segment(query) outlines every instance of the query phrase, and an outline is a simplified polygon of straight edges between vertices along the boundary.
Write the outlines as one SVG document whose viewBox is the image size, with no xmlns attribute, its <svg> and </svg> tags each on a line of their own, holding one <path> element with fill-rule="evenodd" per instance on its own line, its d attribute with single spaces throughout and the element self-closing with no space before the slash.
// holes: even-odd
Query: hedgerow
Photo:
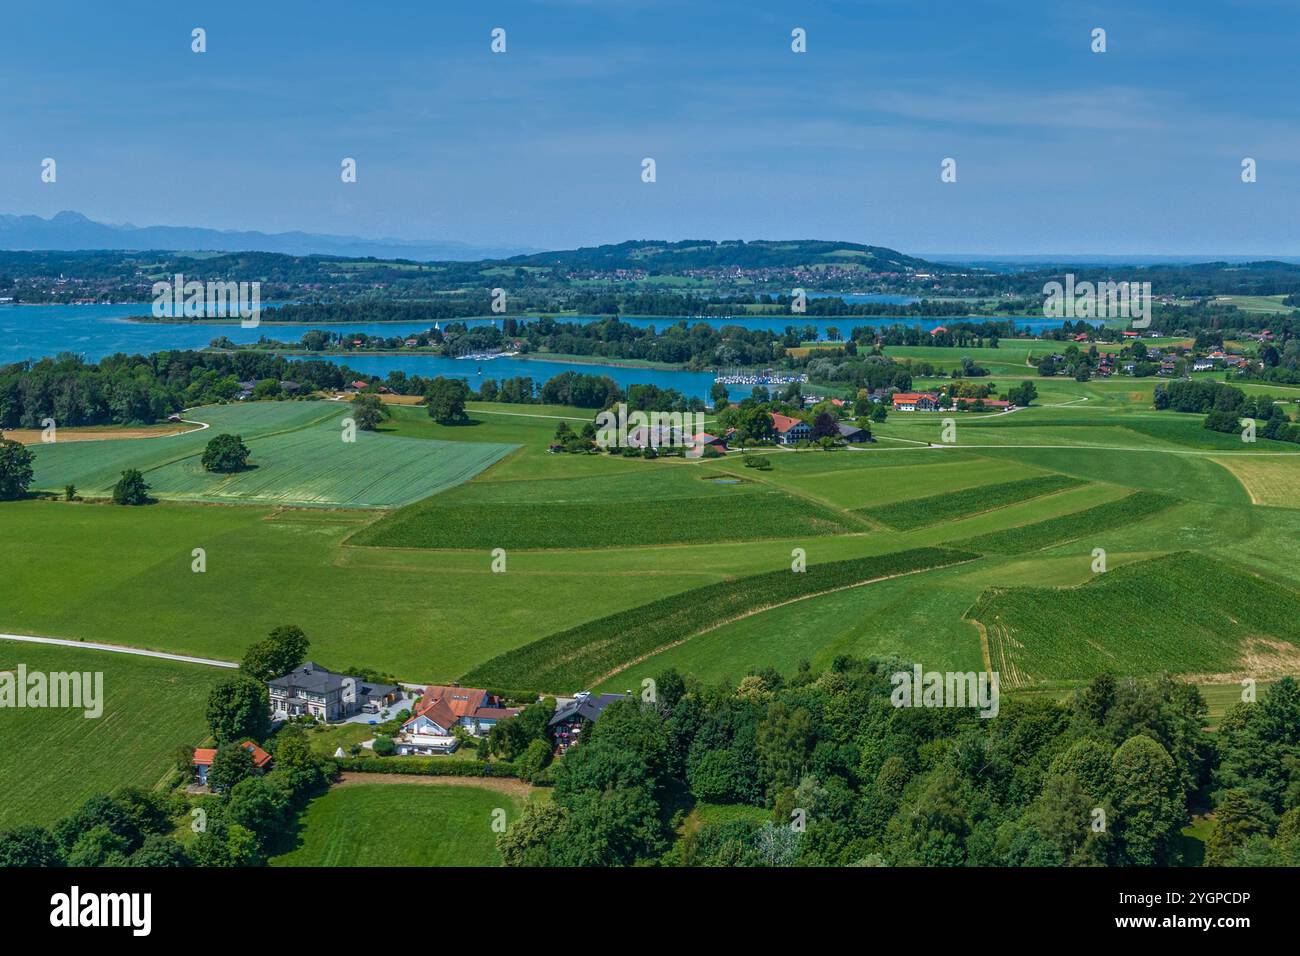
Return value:
<svg viewBox="0 0 1300 956">
<path fill-rule="evenodd" d="M 395 757 L 387 758 L 358 756 L 334 759 L 341 771 L 388 774 L 410 774 L 439 776 L 519 778 L 519 772 L 512 763 L 503 761 L 493 762 L 465 759 L 452 759 L 444 757 Z"/>
</svg>

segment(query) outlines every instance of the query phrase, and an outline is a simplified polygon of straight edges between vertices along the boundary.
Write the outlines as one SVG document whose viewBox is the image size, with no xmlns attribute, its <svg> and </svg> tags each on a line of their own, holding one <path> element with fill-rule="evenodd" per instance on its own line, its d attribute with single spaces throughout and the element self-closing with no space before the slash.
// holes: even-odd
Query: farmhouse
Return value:
<svg viewBox="0 0 1300 956">
<path fill-rule="evenodd" d="M 694 448 L 701 449 L 710 447 L 720 452 L 724 452 L 727 450 L 726 439 L 712 435 L 706 432 L 700 432 L 692 436 L 691 441 Z"/>
<path fill-rule="evenodd" d="M 550 731 L 557 755 L 561 755 L 570 747 L 578 743 L 585 727 L 596 722 L 607 707 L 616 701 L 628 699 L 627 695 L 615 694 L 607 694 L 595 695 L 589 692 L 579 692 L 572 700 L 560 702 L 549 724 Z"/>
<path fill-rule="evenodd" d="M 486 736 L 499 721 L 515 717 L 521 709 L 501 707 L 501 701 L 484 690 L 454 686 L 428 686 L 414 708 L 412 716 L 402 727 L 404 734 L 438 737 L 453 735 L 455 727 L 462 727 L 474 736 Z"/>
<path fill-rule="evenodd" d="M 804 421 L 777 413 L 770 413 L 779 443 L 784 445 L 797 443 L 811 438 L 811 427 Z"/>
<path fill-rule="evenodd" d="M 924 393 L 897 393 L 892 396 L 893 406 L 896 411 L 932 411 L 938 408 L 939 396 L 934 393 L 926 392 Z"/>
<path fill-rule="evenodd" d="M 874 441 L 866 430 L 847 422 L 841 422 L 837 424 L 841 437 L 850 443 L 855 442 Z"/>
<path fill-rule="evenodd" d="M 267 682 L 271 711 L 277 719 L 307 715 L 326 721 L 343 720 L 360 712 L 375 713 L 401 698 L 400 688 L 394 685 L 373 684 L 357 677 L 333 672 L 309 660 L 288 674 Z"/>
<path fill-rule="evenodd" d="M 655 425 L 638 425 L 628 429 L 626 435 L 626 447 L 637 448 L 672 448 L 683 447 L 687 444 L 684 430 L 679 426 L 669 422 L 662 422 Z"/>
<path fill-rule="evenodd" d="M 198 783 L 202 785 L 207 785 L 208 773 L 218 751 L 214 748 L 198 748 L 194 751 L 192 762 Z M 239 745 L 252 754 L 254 768 L 260 770 L 268 769 L 272 761 L 271 756 L 251 740 L 245 740 Z"/>
</svg>

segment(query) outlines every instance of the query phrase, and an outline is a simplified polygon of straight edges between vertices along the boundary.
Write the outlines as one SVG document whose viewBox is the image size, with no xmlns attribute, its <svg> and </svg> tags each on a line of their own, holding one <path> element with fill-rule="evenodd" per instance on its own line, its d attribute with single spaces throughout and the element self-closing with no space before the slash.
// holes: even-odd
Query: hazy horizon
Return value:
<svg viewBox="0 0 1300 956">
<path fill-rule="evenodd" d="M 731 239 L 799 236 L 882 245 L 919 255 L 928 249 L 963 249 L 963 256 L 1049 255 L 1198 256 L 1300 257 L 1300 154 L 1294 37 L 1300 10 L 1277 0 L 1240 0 L 1221 9 L 1156 0 L 1137 10 L 1113 3 L 782 3 L 759 9 L 726 0 L 706 12 L 677 0 L 507 2 L 482 10 L 400 4 L 375 9 L 334 2 L 228 3 L 216 10 L 160 10 L 137 0 L 109 6 L 81 2 L 7 10 L 9 45 L 1 62 L 9 146 L 0 158 L 7 213 L 45 216 L 74 209 L 96 221 L 562 249 L 647 237 Z M 1257 161 L 1257 182 L 1242 183 L 1240 164 L 1246 156 Z M 357 160 L 357 182 L 340 181 L 342 159 Z M 940 163 L 957 161 L 957 182 L 940 182 Z M 40 181 L 45 157 L 57 160 L 57 182 Z M 806 30 L 807 53 L 791 52 L 794 28 Z M 206 30 L 206 53 L 190 50 L 194 27 Z M 1091 51 L 1093 28 L 1106 29 L 1106 52 Z M 491 52 L 492 32 L 506 30 L 506 52 Z M 656 182 L 640 178 L 645 157 L 656 162 Z"/>
</svg>

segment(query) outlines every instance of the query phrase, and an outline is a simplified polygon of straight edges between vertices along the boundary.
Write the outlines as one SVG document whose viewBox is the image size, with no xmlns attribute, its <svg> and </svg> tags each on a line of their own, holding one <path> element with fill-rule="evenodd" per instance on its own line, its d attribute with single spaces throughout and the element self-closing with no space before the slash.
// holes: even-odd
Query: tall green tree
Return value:
<svg viewBox="0 0 1300 956">
<path fill-rule="evenodd" d="M 5 439 L 0 439 L 0 500 L 17 500 L 25 495 L 34 475 L 32 464 L 34 460 L 34 454 L 20 443 Z"/>
<path fill-rule="evenodd" d="M 112 494 L 112 500 L 115 504 L 122 505 L 135 506 L 148 504 L 150 500 L 148 493 L 150 487 L 146 482 L 141 472 L 136 469 L 128 469 L 122 472 L 121 477 L 114 487 Z"/>
<path fill-rule="evenodd" d="M 246 468 L 251 452 L 242 441 L 241 436 L 222 433 L 209 440 L 201 457 L 201 464 L 205 470 L 218 473 L 234 473 Z"/>
<path fill-rule="evenodd" d="M 1169 865 L 1175 861 L 1180 830 L 1188 820 L 1178 772 L 1168 752 L 1157 742 L 1144 734 L 1129 738 L 1117 749 L 1112 759 L 1111 774 L 1111 800 L 1116 810 L 1110 822 L 1119 841 L 1126 865 L 1148 866 Z"/>
<path fill-rule="evenodd" d="M 280 625 L 271 632 L 267 638 L 250 646 L 240 663 L 241 671 L 259 681 L 266 681 L 287 674 L 305 662 L 310 643 L 302 629 L 294 625 Z"/>
<path fill-rule="evenodd" d="M 360 394 L 352 402 L 351 415 L 359 429 L 366 431 L 375 431 L 380 424 L 388 418 L 388 412 L 378 395 L 370 394 Z"/>
<path fill-rule="evenodd" d="M 265 738 L 269 723 L 269 696 L 265 684 L 248 676 L 240 675 L 223 681 L 212 688 L 208 698 L 206 717 L 212 735 L 219 743 L 238 742 L 248 739 L 259 741 Z"/>
<path fill-rule="evenodd" d="M 229 793 L 242 782 L 252 777 L 256 773 L 251 753 L 244 747 L 236 743 L 224 743 L 217 750 L 207 776 L 208 785 L 216 792 Z"/>
<path fill-rule="evenodd" d="M 465 408 L 465 403 L 468 396 L 468 387 L 463 380 L 456 378 L 447 378 L 440 376 L 429 383 L 426 398 L 429 416 L 438 424 L 462 424 L 468 420 Z"/>
<path fill-rule="evenodd" d="M 47 867 L 62 866 L 63 856 L 58 843 L 50 832 L 42 827 L 28 824 L 0 834 L 0 868 L 35 867 Z"/>
</svg>

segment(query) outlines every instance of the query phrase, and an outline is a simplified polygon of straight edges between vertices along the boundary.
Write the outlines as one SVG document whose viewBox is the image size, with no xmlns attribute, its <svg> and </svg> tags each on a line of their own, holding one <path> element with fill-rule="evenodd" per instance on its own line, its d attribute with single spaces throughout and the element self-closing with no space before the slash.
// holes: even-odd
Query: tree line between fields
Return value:
<svg viewBox="0 0 1300 956">
<path fill-rule="evenodd" d="M 1176 381 L 1157 385 L 1154 394 L 1154 408 L 1193 413 L 1206 413 L 1203 428 L 1224 433 L 1241 433 L 1243 418 L 1263 422 L 1257 433 L 1257 437 L 1300 444 L 1300 425 L 1293 423 L 1282 407 L 1269 395 L 1248 396 L 1240 389 L 1228 384 L 1209 381 Z"/>
<path fill-rule="evenodd" d="M 1214 734 L 1204 729 L 1208 709 L 1197 687 L 1169 679 L 1098 676 L 1066 702 L 1036 697 L 1002 701 L 996 718 L 982 719 L 973 708 L 895 706 L 896 674 L 911 675 L 911 664 L 900 659 L 860 660 L 844 656 L 818 675 L 805 663 L 789 678 L 765 668 L 734 684 L 706 684 L 668 669 L 653 680 L 653 692 L 613 703 L 563 757 L 554 759 L 547 731 L 555 700 L 541 699 L 479 741 L 480 773 L 516 776 L 554 788 L 551 804 L 531 804 L 496 842 L 505 864 L 520 866 L 849 866 L 1057 866 L 1300 865 L 1300 687 L 1291 677 L 1278 681 L 1259 700 L 1233 705 Z M 265 680 L 300 665 L 309 644 L 300 629 L 283 626 L 247 651 L 239 674 L 212 688 L 206 712 L 217 753 L 209 773 L 211 794 L 156 793 L 129 786 L 91 799 L 51 827 L 21 826 L 0 835 L 0 866 L 256 866 L 278 850 L 307 802 L 327 789 L 339 766 L 311 749 L 310 732 L 296 722 L 269 733 Z M 342 761 L 349 769 L 418 773 L 435 759 L 377 757 Z M 1205 847 L 1181 835 L 1193 814 L 1214 814 Z M 275 759 L 269 773 L 255 769 L 244 740 L 260 742 Z M 685 818 L 700 806 L 750 808 L 747 812 L 702 812 L 690 826 Z M 177 756 L 182 781 L 191 770 L 189 747 Z M 479 761 L 451 760 L 444 766 L 475 766 Z"/>
</svg>

